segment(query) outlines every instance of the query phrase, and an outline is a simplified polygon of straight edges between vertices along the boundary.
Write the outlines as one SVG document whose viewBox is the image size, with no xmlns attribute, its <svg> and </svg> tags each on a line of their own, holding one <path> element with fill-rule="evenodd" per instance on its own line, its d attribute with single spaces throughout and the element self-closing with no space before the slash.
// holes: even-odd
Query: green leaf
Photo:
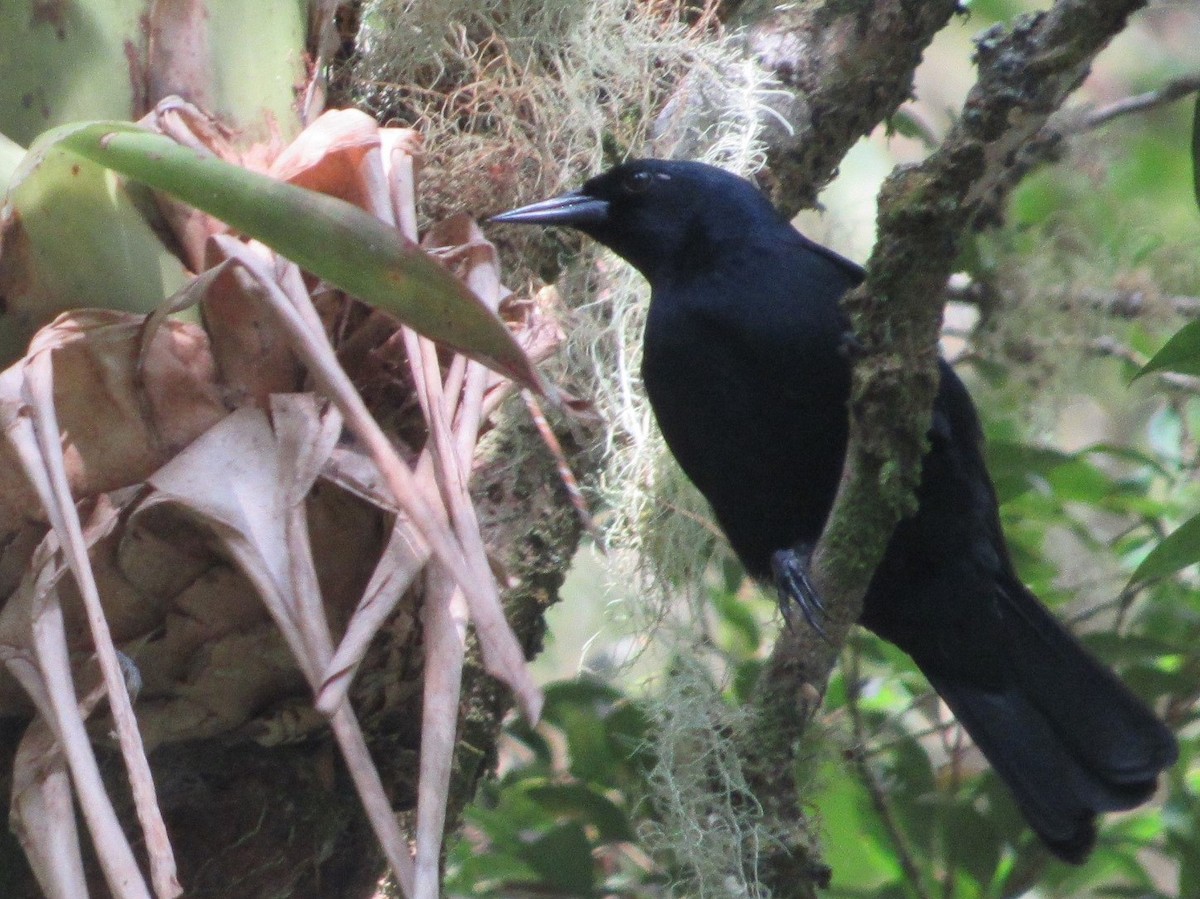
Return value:
<svg viewBox="0 0 1200 899">
<path fill-rule="evenodd" d="M 591 710 L 579 707 L 572 707 L 562 711 L 559 724 L 567 740 L 570 754 L 569 770 L 575 776 L 585 781 L 602 783 L 607 781 L 624 760 L 623 753 L 608 740 L 605 722 Z"/>
<path fill-rule="evenodd" d="M 96 118 L 135 119 L 146 112 L 147 84 L 155 100 L 164 93 L 181 94 L 214 114 L 231 129 L 238 144 L 268 140 L 274 132 L 289 138 L 300 130 L 297 89 L 306 78 L 306 39 L 310 26 L 309 0 L 259 0 L 251 6 L 243 0 L 206 0 L 202 3 L 153 3 L 148 0 L 87 0 L 83 2 L 38 2 L 11 0 L 0 4 L 1 63 L 0 122 L 9 137 L 26 144 L 48 128 L 65 123 Z"/>
<path fill-rule="evenodd" d="M 713 607 L 720 618 L 741 640 L 743 649 L 748 652 L 755 651 L 762 640 L 758 622 L 750 605 L 731 592 L 718 590 L 711 593 Z"/>
<path fill-rule="evenodd" d="M 861 783 L 850 774 L 849 766 L 826 760 L 810 798 L 814 806 L 821 810 L 822 834 L 826 849 L 826 860 L 835 871 L 835 883 L 841 891 L 873 896 L 883 896 L 886 885 L 904 877 L 890 838 Z"/>
<path fill-rule="evenodd" d="M 301 130 L 297 85 L 304 85 L 307 75 L 306 37 L 311 26 L 309 11 L 317 6 L 307 0 L 257 0 L 251 7 L 242 0 L 204 0 L 202 16 L 196 16 L 191 4 L 152 3 L 151 20 L 159 47 L 148 63 L 158 67 L 157 77 L 171 79 L 171 91 L 194 101 L 232 130 L 232 140 L 240 147 L 270 140 L 273 133 L 289 141 Z M 96 119 L 96 112 L 85 116 Z"/>
<path fill-rule="evenodd" d="M 493 850 L 482 852 L 461 842 L 455 848 L 453 857 L 448 860 L 446 887 L 446 895 L 459 895 L 464 893 L 472 896 L 512 896 L 511 884 L 536 882 L 537 874 L 527 863 L 508 853 Z"/>
<path fill-rule="evenodd" d="M 586 706 L 598 710 L 606 710 L 624 699 L 623 694 L 616 687 L 587 675 L 576 678 L 554 682 L 545 686 L 545 703 L 543 711 L 543 720 L 556 721 L 555 716 L 561 707 Z"/>
<path fill-rule="evenodd" d="M 1055 468 L 1073 460 L 1070 455 L 1057 450 L 1016 441 L 994 440 L 988 442 L 985 447 L 988 469 L 991 475 L 1001 504 L 1007 502 L 1032 488 L 1038 480 L 1045 479 Z"/>
<path fill-rule="evenodd" d="M 41 146 L 57 144 L 219 218 L 234 229 L 268 245 L 313 274 L 387 312 L 424 335 L 464 353 L 525 384 L 540 388 L 540 381 L 530 361 L 502 321 L 440 263 L 404 240 L 399 232 L 351 204 L 243 169 L 126 122 L 96 122 L 61 127 L 42 137 Z"/>
<path fill-rule="evenodd" d="M 1200 94 L 1198 92 L 1193 110 L 1192 152 L 1193 182 L 1194 194 L 1198 207 L 1200 207 Z"/>
<path fill-rule="evenodd" d="M 593 788 L 581 783 L 569 783 L 555 784 L 543 783 L 529 786 L 525 789 L 528 796 L 554 814 L 569 816 L 578 823 L 595 827 L 600 841 L 605 842 L 636 841 L 636 835 L 627 815 L 619 806 Z"/>
<path fill-rule="evenodd" d="M 581 826 L 573 821 L 552 830 L 529 845 L 522 853 L 523 860 L 538 873 L 545 882 L 572 896 L 588 897 L 594 895 L 595 873 L 590 844 Z"/>
<path fill-rule="evenodd" d="M 1091 462 L 1081 458 L 1075 458 L 1055 468 L 1047 474 L 1047 479 L 1059 499 L 1099 505 L 1117 491 L 1112 478 Z"/>
<path fill-rule="evenodd" d="M 1131 579 L 1133 583 L 1164 577 L 1200 561 L 1200 514 L 1190 519 L 1169 535 L 1144 559 L 1135 571 Z"/>
<path fill-rule="evenodd" d="M 1167 342 L 1138 372 L 1134 380 L 1155 371 L 1164 370 L 1190 375 L 1200 375 L 1200 318 L 1187 324 L 1174 335 Z"/>
</svg>

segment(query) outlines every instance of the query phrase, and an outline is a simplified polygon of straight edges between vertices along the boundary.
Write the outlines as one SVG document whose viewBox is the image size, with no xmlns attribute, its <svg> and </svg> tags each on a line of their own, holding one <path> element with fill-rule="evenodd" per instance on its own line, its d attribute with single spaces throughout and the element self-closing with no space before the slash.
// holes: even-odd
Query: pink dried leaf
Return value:
<svg viewBox="0 0 1200 899">
<path fill-rule="evenodd" d="M 33 414 L 34 428 L 40 452 L 39 461 L 47 475 L 51 493 L 40 497 L 53 529 L 58 536 L 84 605 L 90 632 L 108 693 L 110 708 L 150 861 L 151 875 L 157 895 L 168 899 L 181 893 L 173 853 L 158 803 L 153 780 L 128 692 L 88 555 L 87 543 L 71 492 L 55 408 L 53 348 L 39 349 L 35 341 L 25 365 L 24 394 Z M 109 529 L 116 526 L 117 517 L 114 510 L 108 509 Z"/>
</svg>

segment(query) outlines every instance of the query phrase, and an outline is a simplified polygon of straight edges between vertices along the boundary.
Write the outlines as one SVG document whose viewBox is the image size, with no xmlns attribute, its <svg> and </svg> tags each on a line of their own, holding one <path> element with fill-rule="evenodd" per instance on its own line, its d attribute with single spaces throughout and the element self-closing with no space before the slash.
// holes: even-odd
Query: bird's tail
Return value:
<svg viewBox="0 0 1200 899">
<path fill-rule="evenodd" d="M 1176 760 L 1178 750 L 1173 735 L 1151 710 L 1094 657 L 1013 576 L 998 587 L 995 641 L 1005 676 L 986 686 L 913 657 L 1014 795 L 1023 815 L 1054 854 L 1068 862 L 1081 863 L 1094 844 L 1096 813 L 1131 808 L 1147 800 L 1155 790 L 1158 773 Z"/>
</svg>

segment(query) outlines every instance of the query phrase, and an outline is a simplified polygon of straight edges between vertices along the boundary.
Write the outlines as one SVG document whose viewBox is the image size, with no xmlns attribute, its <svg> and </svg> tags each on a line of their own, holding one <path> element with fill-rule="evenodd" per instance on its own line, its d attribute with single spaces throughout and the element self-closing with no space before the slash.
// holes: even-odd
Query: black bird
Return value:
<svg viewBox="0 0 1200 899">
<path fill-rule="evenodd" d="M 708 165 L 683 161 L 630 161 L 586 182 L 582 189 L 497 216 L 492 221 L 572 226 L 608 247 L 640 270 L 653 288 L 644 338 L 643 381 L 658 423 L 681 468 L 708 500 L 729 542 L 752 577 L 776 582 L 783 605 L 794 599 L 819 626 L 819 600 L 805 589 L 806 553 L 820 536 L 839 483 L 847 441 L 850 369 L 840 297 L 863 280 L 862 268 L 799 234 L 751 183 Z M 1009 787 L 1028 823 L 1058 858 L 1080 864 L 1094 845 L 1096 813 L 1134 807 L 1153 795 L 1159 773 L 1178 757 L 1173 735 L 1141 701 L 1069 634 L 1020 581 L 1011 563 L 999 521 L 995 492 L 981 455 L 981 427 L 967 389 L 943 360 L 915 513 L 898 525 L 865 598 L 861 624 L 910 654 Z"/>
</svg>

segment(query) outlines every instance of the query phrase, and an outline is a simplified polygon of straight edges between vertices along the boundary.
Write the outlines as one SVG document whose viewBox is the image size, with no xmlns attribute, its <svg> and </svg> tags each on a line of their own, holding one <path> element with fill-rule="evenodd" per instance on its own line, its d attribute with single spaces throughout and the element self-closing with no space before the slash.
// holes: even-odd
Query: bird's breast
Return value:
<svg viewBox="0 0 1200 899">
<path fill-rule="evenodd" d="M 809 347 L 802 333 L 793 336 L 794 353 L 780 352 L 719 317 L 677 303 L 673 306 L 652 305 L 645 335 L 643 373 L 645 388 L 664 438 L 684 472 L 708 499 L 732 545 L 752 572 L 764 572 L 771 552 L 799 540 L 815 538 L 829 510 L 845 450 L 847 381 L 841 356 L 820 346 Z"/>
</svg>

